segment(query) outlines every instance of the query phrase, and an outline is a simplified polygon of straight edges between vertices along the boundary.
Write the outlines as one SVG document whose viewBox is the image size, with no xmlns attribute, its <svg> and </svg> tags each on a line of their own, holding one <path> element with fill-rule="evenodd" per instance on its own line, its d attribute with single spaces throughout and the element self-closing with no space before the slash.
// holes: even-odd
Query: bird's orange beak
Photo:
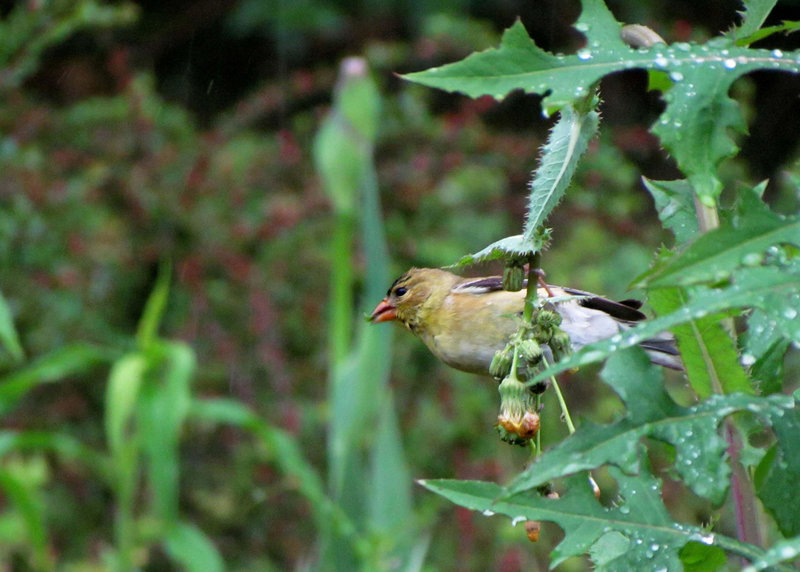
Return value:
<svg viewBox="0 0 800 572">
<path fill-rule="evenodd" d="M 376 307 L 373 311 L 370 317 L 370 321 L 373 323 L 380 323 L 397 319 L 396 308 L 390 304 L 387 298 L 384 298 Z"/>
</svg>

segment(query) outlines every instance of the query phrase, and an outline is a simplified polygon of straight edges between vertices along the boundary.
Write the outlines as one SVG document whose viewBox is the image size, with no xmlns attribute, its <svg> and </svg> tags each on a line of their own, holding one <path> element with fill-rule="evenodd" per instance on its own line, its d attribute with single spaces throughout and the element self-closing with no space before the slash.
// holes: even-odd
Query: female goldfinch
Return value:
<svg viewBox="0 0 800 572">
<path fill-rule="evenodd" d="M 405 326 L 425 343 L 432 353 L 447 365 L 466 372 L 489 375 L 489 366 L 496 352 L 503 349 L 512 335 L 517 331 L 524 304 L 525 290 L 513 292 L 502 289 L 502 277 L 464 278 L 440 269 L 412 268 L 395 281 L 370 316 L 371 322 L 377 323 L 396 320 Z M 578 290 L 550 286 L 538 288 L 540 298 L 556 297 L 551 307 L 563 318 L 560 327 L 569 335 L 573 349 L 613 336 L 647 317 L 639 309 L 641 303 L 635 300 L 616 302 Z M 672 335 L 664 334 L 641 344 L 654 363 L 674 369 L 683 369 Z"/>
</svg>

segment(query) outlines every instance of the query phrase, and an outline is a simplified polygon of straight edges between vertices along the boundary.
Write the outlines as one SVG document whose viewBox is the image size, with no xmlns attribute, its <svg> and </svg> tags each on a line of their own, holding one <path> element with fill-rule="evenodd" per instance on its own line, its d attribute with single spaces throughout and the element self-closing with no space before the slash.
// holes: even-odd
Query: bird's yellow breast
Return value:
<svg viewBox="0 0 800 572">
<path fill-rule="evenodd" d="M 520 314 L 524 304 L 524 292 L 520 292 L 518 296 L 509 296 L 509 292 L 500 291 L 480 294 L 460 293 L 450 293 L 427 322 L 427 327 L 417 332 L 420 338 L 437 357 L 451 367 L 472 373 L 488 374 L 489 366 L 496 351 L 503 349 L 518 327 Z"/>
</svg>

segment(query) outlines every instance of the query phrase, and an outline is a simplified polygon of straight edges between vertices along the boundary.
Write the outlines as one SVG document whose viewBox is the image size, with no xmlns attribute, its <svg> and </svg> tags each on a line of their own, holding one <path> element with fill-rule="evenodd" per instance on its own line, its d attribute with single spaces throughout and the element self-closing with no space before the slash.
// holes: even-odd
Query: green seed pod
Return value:
<svg viewBox="0 0 800 572">
<path fill-rule="evenodd" d="M 534 340 L 529 339 L 520 341 L 517 346 L 519 355 L 524 361 L 531 365 L 538 363 L 540 361 L 542 354 L 541 345 Z"/>
<path fill-rule="evenodd" d="M 571 349 L 571 344 L 570 339 L 568 334 L 562 330 L 558 329 L 555 333 L 552 338 L 551 347 L 555 349 L 558 353 L 565 354 L 570 353 Z"/>
<path fill-rule="evenodd" d="M 510 372 L 513 361 L 513 354 L 506 347 L 502 350 L 498 350 L 493 357 L 489 367 L 489 371 L 492 376 L 498 379 L 501 379 L 507 376 Z"/>
<path fill-rule="evenodd" d="M 562 320 L 561 316 L 556 312 L 548 310 L 542 310 L 537 313 L 535 323 L 541 327 L 545 329 L 559 326 Z"/>
<path fill-rule="evenodd" d="M 552 338 L 556 331 L 556 327 L 541 327 L 537 326 L 536 330 L 535 330 L 533 339 L 540 344 L 549 344 Z"/>
</svg>

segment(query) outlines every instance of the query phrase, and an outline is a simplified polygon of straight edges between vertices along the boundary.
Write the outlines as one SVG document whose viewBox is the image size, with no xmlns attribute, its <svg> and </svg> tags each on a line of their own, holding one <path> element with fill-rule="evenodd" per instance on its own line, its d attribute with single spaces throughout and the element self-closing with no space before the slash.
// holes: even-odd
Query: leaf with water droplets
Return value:
<svg viewBox="0 0 800 572">
<path fill-rule="evenodd" d="M 745 9 L 739 13 L 742 18 L 741 24 L 726 34 L 734 38 L 745 38 L 752 35 L 758 31 L 777 2 L 777 0 L 745 0 L 744 5 Z"/>
<path fill-rule="evenodd" d="M 504 496 L 505 489 L 493 483 L 474 481 L 444 480 L 427 480 L 422 483 L 425 487 L 459 505 L 478 512 L 489 511 L 516 519 L 522 516 L 530 520 L 554 522 L 564 530 L 564 538 L 551 553 L 551 568 L 570 557 L 588 553 L 600 570 L 655 570 L 676 571 L 683 570 L 679 551 L 689 543 L 704 539 L 710 544 L 720 544 L 751 559 L 763 556 L 762 550 L 719 535 L 710 534 L 699 527 L 674 523 L 661 498 L 661 483 L 651 473 L 645 459 L 640 475 L 629 475 L 611 466 L 609 473 L 618 483 L 618 496 L 613 506 L 605 507 L 598 502 L 585 475 L 575 475 L 565 479 L 566 492 L 559 498 L 548 498 L 535 491 L 527 491 L 510 497 Z"/>
<path fill-rule="evenodd" d="M 571 106 L 567 106 L 562 109 L 560 119 L 553 128 L 543 151 L 541 162 L 531 182 L 531 190 L 524 232 L 525 237 L 531 240 L 546 218 L 563 196 L 577 166 L 578 161 L 586 150 L 591 139 L 595 136 L 599 123 L 599 114 L 594 110 L 584 113 L 577 111 Z"/>
<path fill-rule="evenodd" d="M 763 570 L 773 569 L 783 562 L 796 560 L 800 554 L 800 536 L 779 541 L 769 548 L 763 556 L 755 561 L 752 565 L 744 568 L 742 572 L 757 572 Z"/>
<path fill-rule="evenodd" d="M 504 33 L 499 47 L 472 54 L 460 62 L 405 75 L 406 79 L 430 86 L 463 93 L 471 97 L 490 96 L 500 100 L 515 90 L 543 94 L 544 107 L 553 111 L 590 93 L 594 84 L 608 74 L 634 68 L 666 72 L 674 87 L 667 91 L 669 104 L 661 119 L 669 149 L 676 138 L 670 136 L 671 129 L 684 136 L 692 151 L 702 153 L 704 167 L 706 158 L 716 163 L 735 147 L 724 131 L 744 125 L 726 95 L 732 82 L 743 74 L 765 68 L 797 72 L 793 58 L 778 58 L 768 51 L 736 47 L 727 42 L 698 45 L 683 43 L 667 46 L 660 44 L 649 49 L 634 50 L 623 43 L 619 36 L 620 26 L 600 0 L 588 0 L 583 3 L 583 13 L 575 27 L 587 37 L 587 43 L 574 54 L 556 55 L 537 47 L 519 20 Z M 680 144 L 675 147 L 680 165 L 691 179 L 694 173 L 692 158 Z M 699 104 L 687 106 L 693 98 L 699 98 Z M 689 169 L 684 169 L 683 158 L 689 159 Z M 714 143 L 709 149 L 701 147 L 706 143 Z M 691 119 L 699 120 L 697 130 Z M 679 122 L 685 129 L 675 128 Z M 715 114 L 705 116 L 710 109 Z"/>
<path fill-rule="evenodd" d="M 508 486 L 510 493 L 514 494 L 537 487 L 556 478 L 609 464 L 616 466 L 628 473 L 636 473 L 642 468 L 638 447 L 643 436 L 671 443 L 676 449 L 675 470 L 692 490 L 716 504 L 722 503 L 727 493 L 730 469 L 725 458 L 727 443 L 718 433 L 718 426 L 725 417 L 736 411 L 746 410 L 770 420 L 774 412 L 791 406 L 791 400 L 779 395 L 772 399 L 742 394 L 718 395 L 691 407 L 682 407 L 675 403 L 663 388 L 663 372 L 651 363 L 639 349 L 631 349 L 613 354 L 600 375 L 626 403 L 628 413 L 624 418 L 610 425 L 596 425 L 586 421 L 574 434 L 540 456 Z"/>
<path fill-rule="evenodd" d="M 737 214 L 731 222 L 722 224 L 719 228 L 705 234 L 694 241 L 682 252 L 648 273 L 644 280 L 639 281 L 638 286 L 651 288 L 683 286 L 715 281 L 722 277 L 730 276 L 732 272 L 742 267 L 757 265 L 771 246 L 789 244 L 800 247 L 800 216 L 784 217 L 771 211 L 753 191 L 745 191 L 740 194 L 740 202 L 737 206 Z"/>
<path fill-rule="evenodd" d="M 518 257 L 528 257 L 541 250 L 544 246 L 546 241 L 542 240 L 536 240 L 532 241 L 527 239 L 522 235 L 513 235 L 499 240 L 493 243 L 476 253 L 463 256 L 454 266 L 461 266 L 500 259 L 504 259 Z"/>
<path fill-rule="evenodd" d="M 678 244 L 686 243 L 697 234 L 698 229 L 693 198 L 693 190 L 690 184 L 685 180 L 660 181 L 652 180 L 642 177 L 643 183 L 653 198 L 660 219 L 664 227 L 672 231 Z"/>
<path fill-rule="evenodd" d="M 726 314 L 717 314 L 698 318 L 672 328 L 672 332 L 675 336 L 686 373 L 691 386 L 701 398 L 707 398 L 713 393 L 723 393 L 727 394 L 736 392 L 753 393 L 753 388 L 738 360 L 738 354 L 731 337 L 720 323 Z M 659 315 L 665 315 L 676 311 L 689 301 L 688 293 L 683 288 L 663 288 L 649 292 L 648 299 L 650 304 Z"/>
<path fill-rule="evenodd" d="M 800 534 L 800 498 L 797 494 L 797 484 L 800 480 L 800 461 L 796 452 L 800 449 L 800 413 L 796 408 L 779 416 L 774 414 L 772 421 L 778 440 L 777 444 L 762 461 L 756 473 L 756 491 L 764 506 L 774 519 L 784 536 L 795 536 Z"/>
</svg>

